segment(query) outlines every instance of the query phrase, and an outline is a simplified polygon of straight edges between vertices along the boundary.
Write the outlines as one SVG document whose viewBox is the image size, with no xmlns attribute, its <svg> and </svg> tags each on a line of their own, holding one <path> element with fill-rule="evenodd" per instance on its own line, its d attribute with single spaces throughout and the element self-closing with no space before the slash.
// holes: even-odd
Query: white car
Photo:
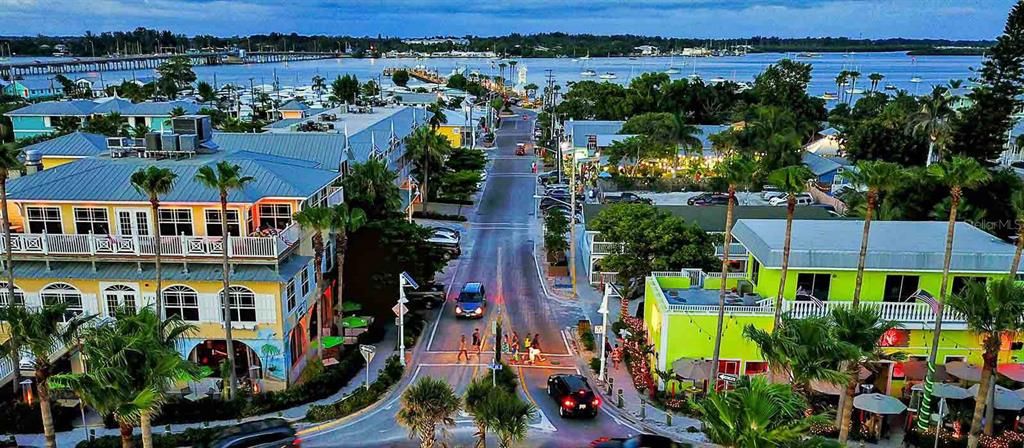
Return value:
<svg viewBox="0 0 1024 448">
<path fill-rule="evenodd" d="M 796 205 L 811 205 L 815 203 L 814 199 L 807 193 L 801 193 L 796 196 Z M 773 197 L 769 200 L 769 204 L 773 206 L 786 206 L 788 202 L 788 194 L 784 193 L 780 196 Z"/>
</svg>

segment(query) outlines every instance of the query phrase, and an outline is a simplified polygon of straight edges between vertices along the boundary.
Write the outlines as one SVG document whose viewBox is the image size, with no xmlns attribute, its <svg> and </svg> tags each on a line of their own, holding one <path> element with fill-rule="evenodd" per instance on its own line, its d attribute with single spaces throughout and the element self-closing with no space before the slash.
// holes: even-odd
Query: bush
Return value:
<svg viewBox="0 0 1024 448">
<path fill-rule="evenodd" d="M 467 221 L 467 218 L 461 215 L 454 215 L 434 212 L 428 211 L 418 211 L 413 214 L 414 219 L 415 218 L 452 221 L 463 222 Z"/>
<path fill-rule="evenodd" d="M 621 330 L 626 328 L 626 324 L 620 320 L 618 320 L 611 325 L 611 328 L 614 334 L 617 336 L 621 334 Z"/>
<path fill-rule="evenodd" d="M 377 379 L 371 384 L 369 388 L 361 387 L 351 394 L 334 403 L 327 405 L 312 405 L 307 412 L 306 418 L 311 421 L 318 422 L 342 418 L 367 407 L 378 401 L 383 394 L 393 385 L 399 381 L 403 371 L 397 355 L 389 358 Z"/>
<path fill-rule="evenodd" d="M 38 401 L 30 405 L 19 401 L 14 400 L 0 404 L 0 434 L 33 433 L 43 433 L 41 416 Z M 72 429 L 71 421 L 79 415 L 78 408 L 65 408 L 52 403 L 51 408 L 56 431 L 66 431 Z"/>
<path fill-rule="evenodd" d="M 600 372 L 600 366 L 601 362 L 599 357 L 592 357 L 589 363 L 590 368 L 594 373 L 595 374 L 599 374 Z"/>
<path fill-rule="evenodd" d="M 184 446 L 203 446 L 209 444 L 224 429 L 228 428 L 228 426 L 205 428 L 190 428 L 180 433 L 164 434 L 154 427 L 153 442 L 154 448 L 174 448 Z M 75 448 L 121 448 L 120 436 L 116 435 L 97 437 L 91 441 L 86 440 L 78 443 Z M 135 446 L 142 447 L 141 435 L 134 436 Z"/>
<path fill-rule="evenodd" d="M 583 332 L 580 336 L 581 341 L 584 347 L 588 351 L 595 351 L 596 349 L 595 337 L 593 333 L 589 331 Z"/>
</svg>

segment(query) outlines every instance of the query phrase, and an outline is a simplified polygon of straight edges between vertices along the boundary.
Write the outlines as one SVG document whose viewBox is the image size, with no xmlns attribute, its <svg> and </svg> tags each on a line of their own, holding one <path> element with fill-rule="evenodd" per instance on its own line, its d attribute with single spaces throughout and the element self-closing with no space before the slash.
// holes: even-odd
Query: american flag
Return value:
<svg viewBox="0 0 1024 448">
<path fill-rule="evenodd" d="M 937 314 L 939 310 L 939 303 L 937 299 L 929 293 L 922 289 L 918 289 L 914 294 L 910 296 L 910 299 L 918 300 L 929 305 L 933 312 Z"/>
</svg>

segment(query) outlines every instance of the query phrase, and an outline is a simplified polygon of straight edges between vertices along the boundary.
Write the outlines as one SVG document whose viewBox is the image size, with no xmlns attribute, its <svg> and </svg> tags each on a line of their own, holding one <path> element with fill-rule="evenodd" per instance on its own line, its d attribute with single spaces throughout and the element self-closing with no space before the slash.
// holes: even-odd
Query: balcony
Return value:
<svg viewBox="0 0 1024 448">
<path fill-rule="evenodd" d="M 155 256 L 156 236 L 141 236 L 78 234 L 12 234 L 11 249 L 14 254 L 30 257 L 49 258 L 96 258 L 123 261 L 127 258 L 147 258 Z M 298 244 L 301 234 L 298 224 L 293 224 L 275 235 L 265 236 L 242 236 L 229 238 L 228 255 L 233 258 L 253 260 L 276 260 Z M 161 257 L 191 259 L 215 258 L 222 256 L 224 238 L 217 236 L 161 236 L 160 241 Z M 0 251 L 6 250 L 6 242 L 0 237 Z"/>
</svg>

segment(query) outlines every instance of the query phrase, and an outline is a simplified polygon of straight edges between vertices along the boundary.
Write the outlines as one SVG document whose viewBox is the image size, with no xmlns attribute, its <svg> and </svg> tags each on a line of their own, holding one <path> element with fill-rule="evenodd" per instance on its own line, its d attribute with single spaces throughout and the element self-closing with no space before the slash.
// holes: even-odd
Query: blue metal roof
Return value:
<svg viewBox="0 0 1024 448">
<path fill-rule="evenodd" d="M 107 152 L 105 136 L 101 135 L 81 132 L 74 132 L 49 140 L 24 147 L 23 149 L 26 153 L 29 151 L 35 151 L 42 156 L 92 156 L 104 154 Z"/>
<path fill-rule="evenodd" d="M 295 132 L 284 133 L 214 133 L 213 140 L 222 151 L 246 151 L 273 155 L 314 162 L 319 168 L 338 171 L 341 163 L 348 159 L 345 147 L 345 135 L 336 133 Z"/>
<path fill-rule="evenodd" d="M 574 147 L 586 147 L 588 135 L 597 135 L 618 134 L 626 121 L 621 121 L 581 120 L 571 120 L 565 122 L 566 133 L 572 137 L 572 143 Z"/>
<path fill-rule="evenodd" d="M 7 116 L 86 116 L 90 114 L 97 104 L 90 100 L 69 100 L 67 101 L 48 101 L 36 103 L 6 113 Z"/>
<path fill-rule="evenodd" d="M 821 176 L 837 170 L 843 166 L 837 162 L 810 152 L 804 151 L 802 158 L 803 164 L 807 166 L 816 176 Z"/>
<path fill-rule="evenodd" d="M 281 129 L 288 128 L 292 126 L 309 120 L 309 118 L 291 118 L 285 119 L 278 120 L 267 125 L 263 127 L 264 130 L 269 129 Z"/>
<path fill-rule="evenodd" d="M 394 92 L 394 96 L 401 98 L 399 102 L 400 104 L 413 105 L 427 105 L 436 103 L 438 101 L 439 97 L 437 93 L 427 93 L 405 92 Z"/>
<path fill-rule="evenodd" d="M 287 111 L 304 111 L 310 109 L 308 105 L 297 100 L 293 99 L 278 107 L 278 110 Z"/>
<path fill-rule="evenodd" d="M 7 113 L 8 116 L 85 116 L 93 114 L 105 114 L 115 112 L 125 116 L 169 116 L 174 108 L 181 107 L 187 115 L 196 113 L 200 108 L 197 104 L 185 101 L 148 102 L 135 103 L 119 98 L 115 98 L 102 101 L 83 100 L 51 101 L 36 103 Z"/>
<path fill-rule="evenodd" d="M 91 279 L 108 281 L 145 281 L 154 279 L 154 268 L 152 264 L 143 263 L 141 272 L 137 263 L 96 262 L 94 270 L 91 262 L 50 262 L 48 268 L 46 262 L 30 261 L 19 261 L 15 269 L 17 278 L 46 279 Z M 301 267 L 302 259 L 306 259 L 307 264 L 310 257 L 293 257 L 295 261 L 290 260 L 280 265 L 280 271 L 276 271 L 273 265 L 238 264 L 233 267 L 231 278 L 233 282 L 280 282 L 289 280 Z M 189 281 L 222 281 L 221 264 L 206 264 L 190 262 L 188 266 L 188 272 L 184 272 L 180 264 L 165 264 L 162 270 L 162 277 L 166 286 L 168 281 L 174 282 Z M 289 272 L 284 271 L 285 266 L 289 268 Z"/>
<path fill-rule="evenodd" d="M 26 78 L 28 79 L 17 80 L 12 83 L 15 84 L 19 84 L 31 90 L 61 90 L 62 86 L 60 83 L 48 78 Z"/>
</svg>

